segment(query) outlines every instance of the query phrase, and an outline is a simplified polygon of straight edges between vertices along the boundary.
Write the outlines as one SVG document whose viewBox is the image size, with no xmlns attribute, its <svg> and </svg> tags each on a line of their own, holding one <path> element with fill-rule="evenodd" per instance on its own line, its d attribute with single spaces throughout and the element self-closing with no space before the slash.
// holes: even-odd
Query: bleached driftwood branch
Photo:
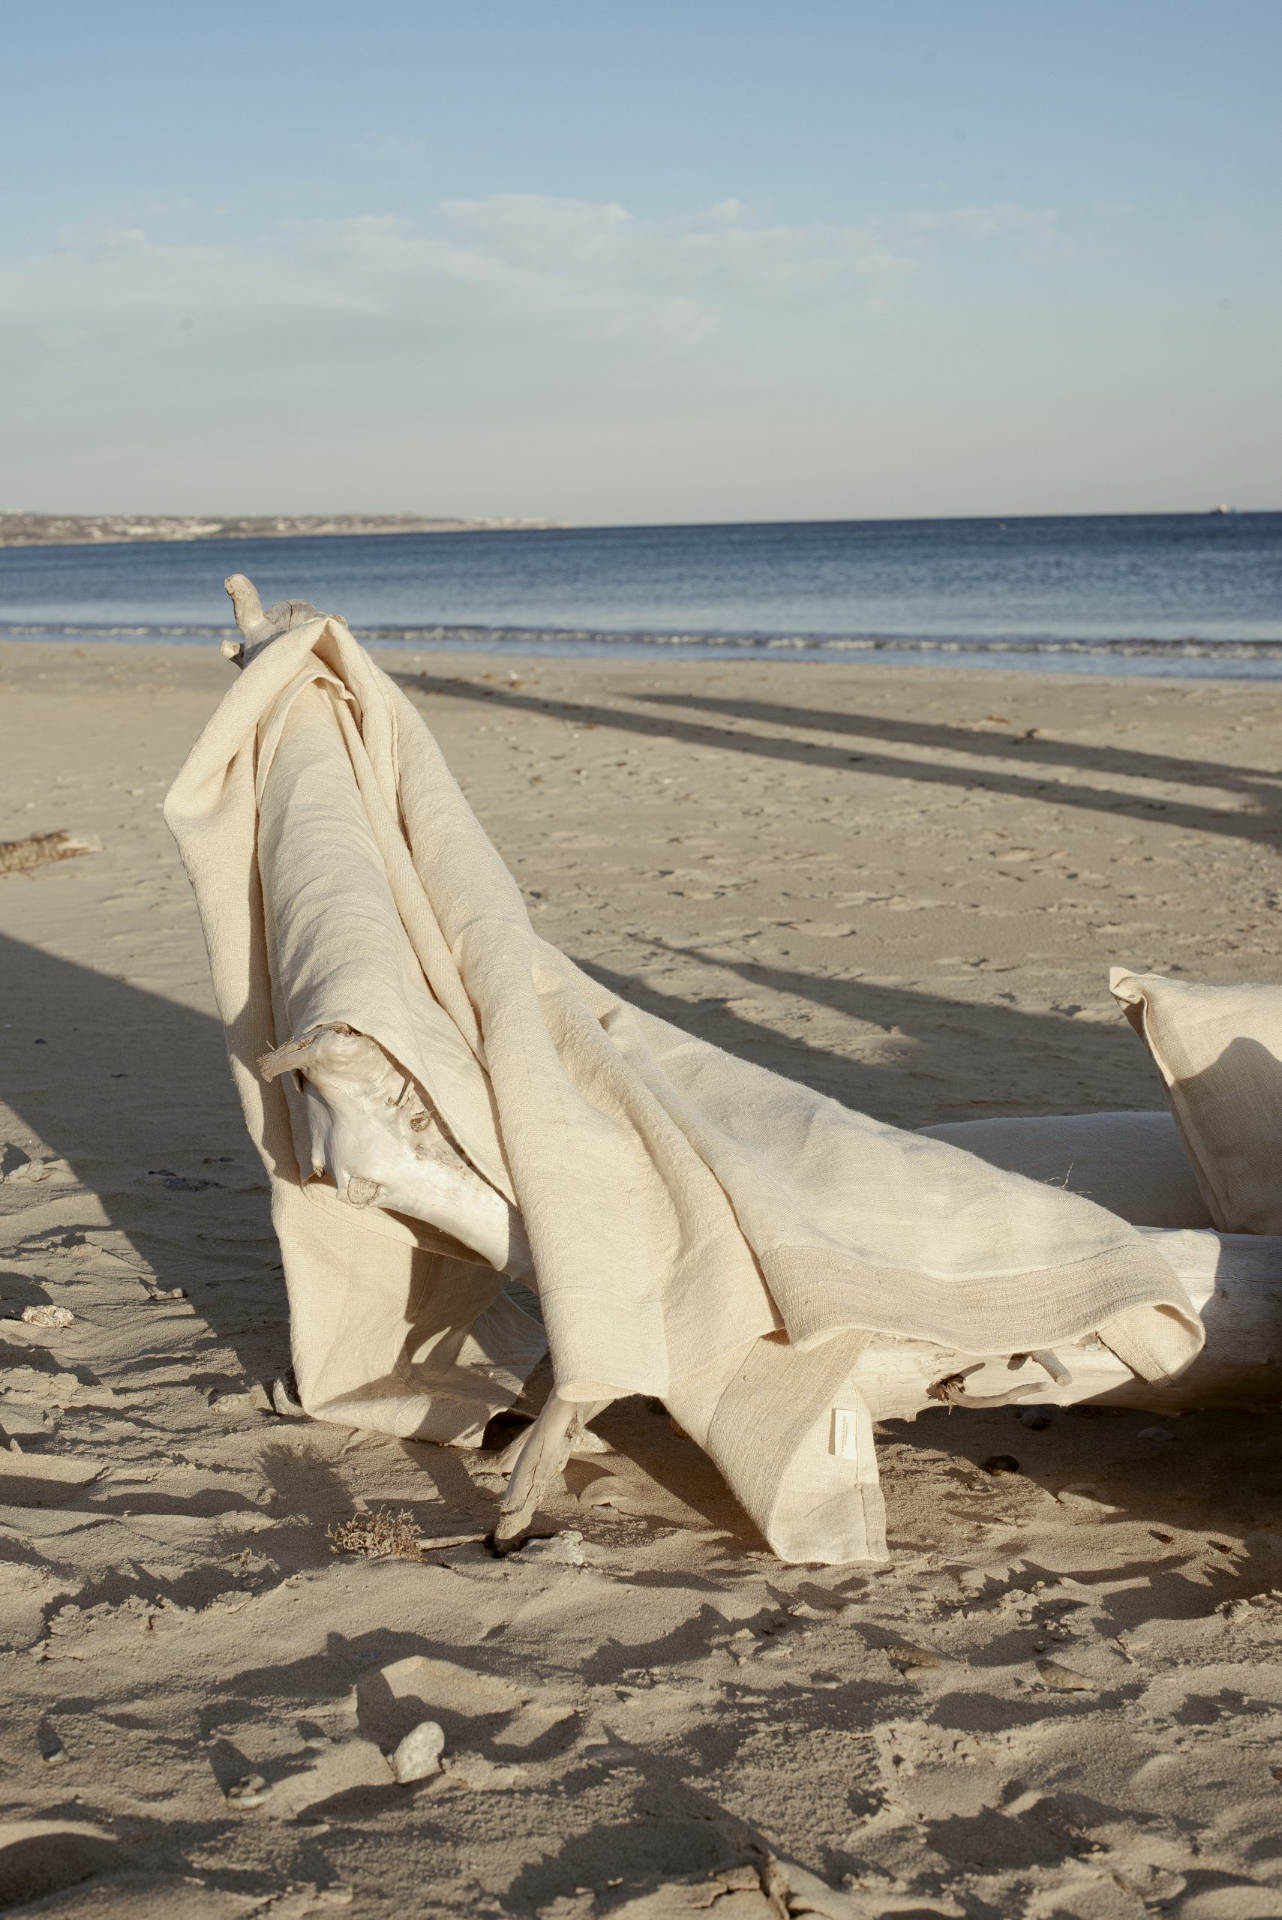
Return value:
<svg viewBox="0 0 1282 1920">
<path fill-rule="evenodd" d="M 257 1063 L 265 1081 L 294 1070 L 307 1080 L 317 1172 L 327 1173 L 344 1202 L 360 1209 L 374 1205 L 424 1221 L 477 1253 L 492 1267 L 524 1281 L 533 1279 L 528 1244 L 519 1214 L 468 1162 L 423 1090 L 370 1037 L 347 1027 L 324 1027 L 275 1049 Z"/>
<path fill-rule="evenodd" d="M 221 646 L 222 653 L 240 667 L 244 666 L 271 641 L 283 633 L 310 620 L 324 617 L 319 609 L 307 601 L 293 600 L 277 603 L 264 611 L 257 589 L 244 574 L 234 574 L 225 578 L 224 587 L 231 599 L 236 623 L 243 637 L 241 641 L 225 640 Z"/>
<path fill-rule="evenodd" d="M 612 1404 L 609 1400 L 583 1402 L 570 1399 L 554 1390 L 530 1428 L 513 1441 L 497 1462 L 499 1470 L 510 1475 L 492 1541 L 500 1556 L 515 1550 L 527 1539 L 537 1511 L 546 1503 L 570 1459 L 577 1454 L 606 1452 L 606 1445 L 586 1424 Z"/>
</svg>

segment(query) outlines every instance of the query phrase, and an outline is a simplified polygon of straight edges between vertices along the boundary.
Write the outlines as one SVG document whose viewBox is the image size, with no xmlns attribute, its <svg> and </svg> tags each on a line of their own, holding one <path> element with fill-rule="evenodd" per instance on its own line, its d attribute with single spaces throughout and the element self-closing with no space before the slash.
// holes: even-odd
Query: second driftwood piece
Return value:
<svg viewBox="0 0 1282 1920">
<path fill-rule="evenodd" d="M 76 836 L 64 831 L 57 831 L 0 843 L 0 876 L 17 873 L 29 873 L 42 866 L 85 854 L 101 852 L 101 843 L 97 838 Z"/>
</svg>

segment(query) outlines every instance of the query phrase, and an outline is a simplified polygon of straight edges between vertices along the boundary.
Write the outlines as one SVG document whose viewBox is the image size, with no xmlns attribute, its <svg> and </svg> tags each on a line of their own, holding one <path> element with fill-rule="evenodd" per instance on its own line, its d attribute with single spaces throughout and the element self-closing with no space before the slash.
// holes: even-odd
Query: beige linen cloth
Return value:
<svg viewBox="0 0 1282 1920">
<path fill-rule="evenodd" d="M 1110 990 L 1134 1029 L 1148 1045 L 1214 1225 L 1225 1232 L 1282 1235 L 1282 1185 L 1278 1170 L 1278 1143 L 1282 1136 L 1282 986 L 1249 984 L 1210 985 L 1115 967 L 1110 972 Z"/>
<path fill-rule="evenodd" d="M 890 1334 L 986 1356 L 1053 1347 L 1095 1333 L 1145 1380 L 1182 1369 L 1201 1346 L 1201 1323 L 1173 1269 L 1134 1228 L 1090 1201 L 995 1167 L 948 1143 L 900 1131 L 727 1054 L 621 1001 L 534 933 L 517 887 L 469 808 L 422 719 L 337 618 L 313 618 L 256 651 L 208 725 L 172 788 L 165 810 L 196 892 L 235 1077 L 249 1128 L 269 1171 L 290 1303 L 294 1363 L 303 1407 L 317 1417 L 429 1440 L 475 1445 L 490 1414 L 511 1402 L 542 1349 L 543 1330 L 506 1298 L 500 1276 L 458 1255 L 423 1223 L 346 1205 L 314 1166 L 306 1103 L 293 1074 L 265 1084 L 254 1064 L 267 1051 L 329 1024 L 365 1032 L 425 1089 L 473 1166 L 521 1210 L 558 1390 L 585 1402 L 636 1393 L 659 1396 L 717 1463 L 744 1507 L 782 1558 L 833 1562 L 885 1558 L 884 1518 L 859 1363 L 870 1336 Z"/>
</svg>

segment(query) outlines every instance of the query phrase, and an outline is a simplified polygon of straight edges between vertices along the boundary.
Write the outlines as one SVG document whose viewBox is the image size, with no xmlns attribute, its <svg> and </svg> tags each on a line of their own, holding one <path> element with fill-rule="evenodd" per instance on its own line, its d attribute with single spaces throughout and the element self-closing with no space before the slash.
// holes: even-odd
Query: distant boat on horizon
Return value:
<svg viewBox="0 0 1282 1920">
<path fill-rule="evenodd" d="M 1209 510 L 1210 514 L 1214 516 L 1233 514 L 1237 510 L 1228 504 L 1220 503 Z"/>
</svg>

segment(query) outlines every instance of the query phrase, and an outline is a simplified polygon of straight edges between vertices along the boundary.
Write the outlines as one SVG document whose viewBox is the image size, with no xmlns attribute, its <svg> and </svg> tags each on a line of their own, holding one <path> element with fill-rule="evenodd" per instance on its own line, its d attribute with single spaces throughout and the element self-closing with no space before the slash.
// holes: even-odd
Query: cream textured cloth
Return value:
<svg viewBox="0 0 1282 1920">
<path fill-rule="evenodd" d="M 490 1411 L 510 1400 L 538 1349 L 539 1330 L 502 1295 L 497 1275 L 439 1249 L 431 1231 L 374 1209 L 356 1212 L 317 1178 L 306 1104 L 291 1074 L 265 1085 L 254 1064 L 265 1052 L 322 1026 L 344 1024 L 372 1037 L 425 1090 L 474 1166 L 520 1209 L 529 1239 L 557 1387 L 582 1401 L 638 1393 L 661 1396 L 712 1456 L 765 1536 L 789 1559 L 843 1560 L 884 1556 L 881 1507 L 858 1360 L 873 1331 L 989 1354 L 1049 1348 L 1094 1331 L 1144 1379 L 1179 1370 L 1200 1347 L 1201 1323 L 1170 1266 L 1132 1227 L 1089 1201 L 987 1165 L 950 1144 L 891 1128 L 723 1052 L 621 1001 L 533 933 L 519 891 L 467 805 L 421 718 L 336 619 L 316 618 L 256 651 L 209 724 L 171 791 L 166 810 L 196 892 L 245 1118 L 268 1166 L 289 1291 L 295 1366 L 304 1407 L 320 1417 L 431 1439 L 475 1442 Z"/>
<path fill-rule="evenodd" d="M 1136 1225 L 1176 1229 L 1203 1229 L 1214 1225 L 1174 1119 L 1168 1110 L 987 1118 L 937 1124 L 920 1130 L 934 1138 L 946 1140 L 992 1165 L 1061 1187 L 1090 1199 Z"/>
<path fill-rule="evenodd" d="M 1224 1231 L 1278 1235 L 1282 1227 L 1282 985 L 1206 985 L 1114 967 L 1110 973 L 1110 989 L 1133 1027 L 1143 1038 L 1160 1073 L 1214 1225 Z"/>
</svg>

